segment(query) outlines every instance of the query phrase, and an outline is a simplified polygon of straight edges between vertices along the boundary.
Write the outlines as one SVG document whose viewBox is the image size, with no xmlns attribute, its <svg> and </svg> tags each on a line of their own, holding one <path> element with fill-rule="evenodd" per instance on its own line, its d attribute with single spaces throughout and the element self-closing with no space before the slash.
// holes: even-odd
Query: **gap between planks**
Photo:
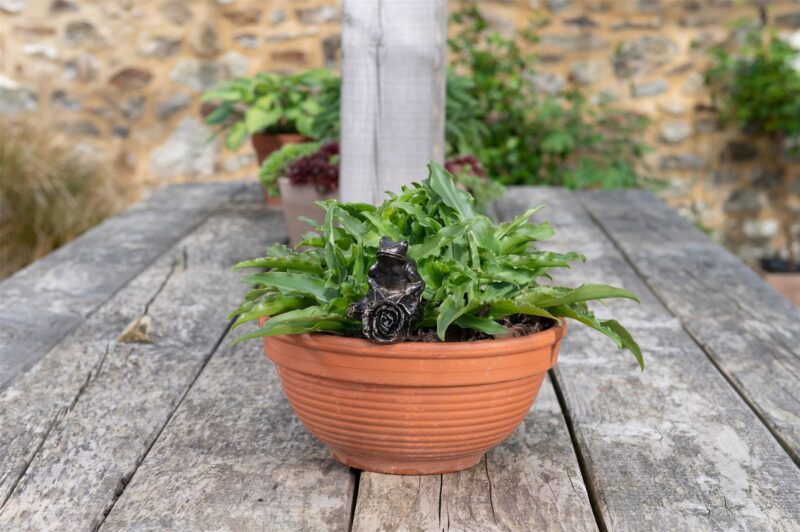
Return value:
<svg viewBox="0 0 800 532">
<path fill-rule="evenodd" d="M 230 331 L 235 320 L 232 318 L 228 322 L 224 330 L 215 343 L 211 351 L 202 362 L 199 369 L 167 417 L 162 426 L 136 464 L 130 476 L 123 480 L 121 489 L 115 492 L 112 501 L 105 511 L 101 520 L 91 529 L 95 532 L 100 529 L 129 484 L 136 474 L 140 466 L 145 459 L 168 425 L 205 369 L 209 362 L 217 352 L 220 346 Z"/>
</svg>

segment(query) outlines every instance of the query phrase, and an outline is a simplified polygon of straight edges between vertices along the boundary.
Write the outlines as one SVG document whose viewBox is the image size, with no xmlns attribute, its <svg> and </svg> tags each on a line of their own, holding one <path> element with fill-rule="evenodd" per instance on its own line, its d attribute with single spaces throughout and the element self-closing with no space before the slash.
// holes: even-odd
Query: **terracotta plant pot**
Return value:
<svg viewBox="0 0 800 532">
<path fill-rule="evenodd" d="M 477 464 L 486 451 L 504 441 L 525 418 L 539 390 L 547 371 L 555 364 L 566 325 L 557 325 L 545 331 L 519 338 L 455 343 L 409 342 L 391 345 L 377 345 L 365 340 L 321 334 L 264 337 L 265 353 L 275 364 L 290 404 L 307 429 L 328 446 L 335 460 L 356 468 L 389 474 L 434 474 L 462 470 Z"/>
<path fill-rule="evenodd" d="M 280 177 L 278 181 L 283 207 L 283 213 L 288 233 L 290 246 L 296 246 L 302 239 L 302 235 L 311 230 L 309 225 L 298 220 L 301 215 L 321 223 L 324 219 L 324 211 L 315 205 L 315 201 L 330 199 L 336 199 L 338 195 L 336 192 L 322 193 L 312 186 L 302 186 L 292 185 L 288 178 Z"/>
<path fill-rule="evenodd" d="M 251 142 L 256 152 L 259 167 L 261 166 L 266 158 L 273 152 L 287 144 L 298 143 L 308 140 L 306 137 L 300 134 L 268 134 L 258 133 L 251 135 Z"/>
</svg>

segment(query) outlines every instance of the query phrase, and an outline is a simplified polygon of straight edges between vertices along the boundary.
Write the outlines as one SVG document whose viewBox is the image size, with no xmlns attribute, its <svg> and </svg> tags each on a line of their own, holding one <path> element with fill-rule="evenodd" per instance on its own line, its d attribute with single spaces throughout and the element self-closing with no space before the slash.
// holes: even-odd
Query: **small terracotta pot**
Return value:
<svg viewBox="0 0 800 532">
<path fill-rule="evenodd" d="M 273 152 L 287 144 L 298 143 L 308 140 L 307 137 L 300 134 L 272 134 L 256 133 L 251 136 L 251 142 L 256 152 L 259 167 L 266 158 Z"/>
<path fill-rule="evenodd" d="M 280 177 L 278 181 L 283 207 L 283 213 L 288 233 L 290 246 L 296 246 L 302 239 L 302 235 L 313 229 L 309 225 L 298 220 L 301 215 L 321 223 L 324 219 L 324 211 L 314 204 L 315 200 L 336 199 L 338 195 L 336 192 L 322 193 L 312 186 L 302 186 L 292 185 L 288 178 Z"/>
<path fill-rule="evenodd" d="M 275 197 L 271 196 L 268 191 L 266 187 L 262 185 L 261 187 L 264 201 L 268 205 L 276 206 L 280 206 L 283 204 L 281 196 Z"/>
<path fill-rule="evenodd" d="M 294 411 L 309 431 L 327 445 L 336 460 L 356 468 L 389 474 L 436 474 L 466 469 L 478 463 L 486 451 L 504 441 L 525 418 L 539 390 L 546 373 L 556 363 L 560 342 L 567 328 L 562 324 L 533 335 L 508 339 L 453 343 L 410 342 L 389 345 L 377 345 L 365 340 L 321 334 L 264 337 L 265 352 L 277 367 L 284 391 Z"/>
</svg>

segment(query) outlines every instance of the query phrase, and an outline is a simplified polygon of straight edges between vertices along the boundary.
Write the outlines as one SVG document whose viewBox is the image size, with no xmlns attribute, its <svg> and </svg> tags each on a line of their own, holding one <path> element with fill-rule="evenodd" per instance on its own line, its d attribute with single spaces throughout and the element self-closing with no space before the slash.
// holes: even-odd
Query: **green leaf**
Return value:
<svg viewBox="0 0 800 532">
<path fill-rule="evenodd" d="M 273 297 L 259 301 L 254 305 L 243 312 L 236 312 L 230 317 L 239 316 L 231 328 L 234 330 L 242 324 L 250 321 L 283 313 L 309 305 L 308 298 L 297 296 L 273 296 Z"/>
<path fill-rule="evenodd" d="M 462 220 L 468 218 L 475 216 L 475 212 L 472 203 L 471 199 L 467 193 L 457 188 L 454 182 L 452 175 L 440 165 L 434 162 L 429 162 L 429 180 L 431 188 L 439 195 L 443 202 L 457 212 Z"/>
<path fill-rule="evenodd" d="M 501 223 L 495 233 L 496 238 L 500 239 L 511 233 L 513 233 L 523 225 L 529 222 L 530 218 L 541 210 L 545 208 L 545 205 L 539 205 L 530 209 L 529 209 L 524 213 L 514 218 L 511 222 Z"/>
<path fill-rule="evenodd" d="M 274 336 L 322 331 L 340 331 L 347 328 L 346 320 L 336 313 L 332 313 L 321 307 L 313 306 L 287 312 L 270 318 L 263 327 L 252 333 L 243 336 L 237 339 L 236 343 L 246 340 L 268 336 Z"/>
<path fill-rule="evenodd" d="M 495 318 L 499 318 L 517 314 L 533 315 L 556 320 L 556 317 L 546 310 L 524 301 L 508 299 L 500 299 L 491 303 L 490 317 Z"/>
<path fill-rule="evenodd" d="M 492 319 L 476 317 L 476 316 L 469 314 L 464 314 L 456 319 L 453 323 L 458 326 L 464 328 L 477 330 L 488 334 L 501 336 L 508 333 L 507 329 Z"/>
<path fill-rule="evenodd" d="M 241 262 L 234 266 L 234 271 L 247 268 L 279 269 L 294 270 L 318 274 L 324 273 L 324 269 L 318 261 L 306 255 L 298 254 L 294 256 L 284 257 L 264 257 Z"/>
<path fill-rule="evenodd" d="M 633 353 L 642 370 L 644 370 L 644 360 L 639 346 L 625 328 L 615 320 L 611 320 L 601 321 L 591 312 L 574 305 L 567 306 L 565 305 L 549 309 L 556 315 L 574 319 L 602 333 L 613 340 L 618 347 L 627 349 Z"/>
<path fill-rule="evenodd" d="M 246 125 L 242 122 L 237 122 L 232 127 L 226 139 L 226 146 L 229 150 L 233 151 L 237 150 L 244 140 L 247 134 Z"/>
<path fill-rule="evenodd" d="M 449 296 L 443 301 L 439 308 L 437 319 L 437 335 L 440 340 L 444 341 L 447 328 L 460 316 L 469 310 L 465 301 L 465 288 L 459 287 Z"/>
<path fill-rule="evenodd" d="M 263 272 L 249 275 L 243 278 L 243 282 L 247 284 L 259 284 L 272 287 L 282 291 L 297 292 L 305 293 L 314 297 L 319 301 L 324 303 L 328 302 L 338 295 L 338 291 L 332 288 L 326 287 L 324 279 L 303 274 L 282 272 Z"/>
<path fill-rule="evenodd" d="M 553 294 L 550 290 L 535 289 L 519 297 L 519 299 L 534 305 L 545 308 L 563 305 L 569 305 L 580 302 L 612 298 L 626 298 L 639 302 L 639 299 L 632 293 L 624 289 L 607 285 L 599 284 L 585 284 L 575 289 L 569 290 L 559 294 Z"/>
<path fill-rule="evenodd" d="M 206 116 L 205 123 L 209 125 L 216 125 L 220 124 L 226 120 L 230 115 L 233 107 L 229 104 L 225 103 L 219 106 Z"/>
<path fill-rule="evenodd" d="M 547 134 L 542 141 L 541 146 L 543 151 L 562 154 L 571 151 L 575 148 L 575 139 L 569 134 L 563 131 L 555 131 Z"/>
<path fill-rule="evenodd" d="M 247 132 L 251 134 L 260 132 L 268 128 L 278 122 L 282 114 L 280 109 L 263 109 L 259 107 L 252 107 L 247 110 L 244 121 L 247 129 Z"/>
<path fill-rule="evenodd" d="M 437 233 L 427 238 L 423 243 L 411 246 L 408 252 L 409 256 L 416 260 L 420 259 L 439 250 L 464 234 L 478 219 L 472 218 L 445 227 Z"/>
</svg>

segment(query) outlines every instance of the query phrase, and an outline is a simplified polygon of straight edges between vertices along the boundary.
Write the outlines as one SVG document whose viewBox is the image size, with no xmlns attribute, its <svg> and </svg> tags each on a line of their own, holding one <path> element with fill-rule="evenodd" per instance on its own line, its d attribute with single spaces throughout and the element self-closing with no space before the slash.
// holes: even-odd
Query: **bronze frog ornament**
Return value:
<svg viewBox="0 0 800 532">
<path fill-rule="evenodd" d="M 426 284 L 419 274 L 414 260 L 407 256 L 408 241 L 394 242 L 385 236 L 381 238 L 375 261 L 368 273 L 369 290 L 362 300 L 348 307 L 348 315 L 352 318 L 361 320 L 364 337 L 375 343 L 384 344 L 398 343 L 407 339 L 420 312 L 422 295 Z"/>
</svg>

